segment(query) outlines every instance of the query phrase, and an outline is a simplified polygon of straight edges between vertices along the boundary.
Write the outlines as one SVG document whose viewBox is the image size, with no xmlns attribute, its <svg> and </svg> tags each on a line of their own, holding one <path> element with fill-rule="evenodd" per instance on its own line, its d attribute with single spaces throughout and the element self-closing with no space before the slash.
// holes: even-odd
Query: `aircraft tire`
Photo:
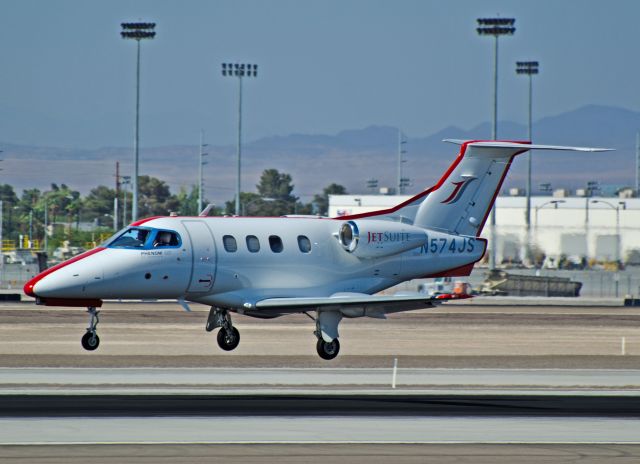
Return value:
<svg viewBox="0 0 640 464">
<path fill-rule="evenodd" d="M 340 344 L 337 338 L 329 343 L 325 342 L 322 338 L 319 338 L 316 346 L 318 354 L 321 358 L 327 360 L 331 360 L 335 358 L 338 354 L 340 349 Z"/>
<path fill-rule="evenodd" d="M 240 334 L 238 330 L 233 326 L 229 331 L 222 329 L 218 332 L 217 337 L 217 341 L 220 348 L 226 351 L 231 351 L 235 349 L 239 345 L 240 339 Z"/>
<path fill-rule="evenodd" d="M 88 351 L 93 351 L 97 349 L 99 345 L 100 341 L 97 333 L 87 331 L 83 336 L 81 340 L 81 344 L 84 349 Z"/>
</svg>

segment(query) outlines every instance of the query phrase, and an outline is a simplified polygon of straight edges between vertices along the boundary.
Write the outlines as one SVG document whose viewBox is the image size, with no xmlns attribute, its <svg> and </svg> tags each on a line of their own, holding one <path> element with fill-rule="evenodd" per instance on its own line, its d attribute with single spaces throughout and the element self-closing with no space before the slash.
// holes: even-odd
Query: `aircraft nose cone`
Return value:
<svg viewBox="0 0 640 464">
<path fill-rule="evenodd" d="M 99 247 L 81 254 L 69 260 L 45 270 L 25 283 L 23 290 L 26 295 L 33 297 L 45 297 L 49 296 L 53 297 L 62 296 L 70 298 L 79 297 L 75 294 L 82 288 L 82 284 L 75 279 L 70 277 L 65 271 L 61 273 L 57 271 L 105 249 Z"/>
<path fill-rule="evenodd" d="M 37 296 L 34 291 L 35 284 L 39 281 L 38 276 L 35 277 L 26 282 L 23 288 L 24 293 L 27 295 L 35 298 Z"/>
</svg>

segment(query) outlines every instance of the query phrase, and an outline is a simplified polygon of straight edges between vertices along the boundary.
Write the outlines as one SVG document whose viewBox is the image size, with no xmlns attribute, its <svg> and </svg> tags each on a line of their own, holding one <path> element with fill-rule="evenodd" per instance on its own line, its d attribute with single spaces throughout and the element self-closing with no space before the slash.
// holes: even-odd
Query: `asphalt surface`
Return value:
<svg viewBox="0 0 640 464">
<path fill-rule="evenodd" d="M 174 303 L 108 303 L 103 308 L 98 329 L 101 340 L 99 350 L 89 353 L 81 349 L 79 341 L 85 330 L 88 316 L 81 309 L 45 308 L 26 303 L 0 304 L 0 366 L 9 367 L 382 367 L 391 366 L 395 357 L 403 367 L 446 368 L 598 368 L 637 369 L 640 364 L 640 308 L 613 307 L 497 306 L 444 305 L 436 309 L 389 315 L 388 320 L 344 319 L 340 326 L 341 354 L 331 362 L 320 360 L 316 353 L 313 321 L 301 314 L 265 321 L 234 315 L 233 319 L 241 334 L 241 345 L 231 353 L 221 352 L 215 341 L 215 335 L 204 331 L 207 308 L 193 304 L 193 312 L 187 313 Z"/>
<path fill-rule="evenodd" d="M 360 443 L 526 443 L 532 444 L 553 443 L 596 444 L 612 443 L 625 444 L 640 444 L 640 421 L 634 418 L 546 417 L 453 417 L 339 416 L 213 416 L 185 417 L 156 416 L 140 417 L 0 418 L 0 444 L 22 444 L 26 445 L 51 444 L 105 443 L 120 444 L 186 444 L 209 443 L 231 444 Z"/>
<path fill-rule="evenodd" d="M 146 393 L 153 393 L 162 390 L 172 390 L 178 393 L 182 390 L 223 390 L 228 392 L 236 390 L 271 389 L 338 391 L 347 389 L 363 391 L 374 390 L 392 391 L 395 371 L 391 367 L 378 369 L 355 368 L 108 368 L 0 368 L 0 394 L 15 391 L 31 391 L 63 389 L 67 392 L 85 390 L 109 394 L 113 390 L 131 389 Z M 501 391 L 513 390 L 568 391 L 590 391 L 601 392 L 612 391 L 640 393 L 640 370 L 628 369 L 441 369 L 405 368 L 401 365 L 395 372 L 395 385 L 397 389 L 426 390 L 448 390 L 452 391 L 490 389 Z"/>
<path fill-rule="evenodd" d="M 90 395 L 48 394 L 44 395 L 0 395 L 0 417 L 136 417 L 159 416 L 281 416 L 291 417 L 302 416 L 386 417 L 496 417 L 500 416 L 535 417 L 603 417 L 640 418 L 640 396 L 522 395 L 483 395 L 365 394 L 350 395 L 332 394 L 299 395 L 291 394 L 255 395 L 157 395 Z"/>
<path fill-rule="evenodd" d="M 295 463 L 324 464 L 331 462 L 358 464 L 387 464 L 391 462 L 399 464 L 437 463 L 476 464 L 543 464 L 563 462 L 582 464 L 636 464 L 640 459 L 640 445 L 604 444 L 599 445 L 563 444 L 433 444 L 305 444 L 177 444 L 155 445 L 142 444 L 130 445 L 74 445 L 10 446 L 0 447 L 0 453 L 3 463 L 14 464 L 26 462 L 44 464 L 92 463 L 96 464 L 115 463 L 209 463 L 214 462 L 251 464 L 278 463 Z"/>
</svg>

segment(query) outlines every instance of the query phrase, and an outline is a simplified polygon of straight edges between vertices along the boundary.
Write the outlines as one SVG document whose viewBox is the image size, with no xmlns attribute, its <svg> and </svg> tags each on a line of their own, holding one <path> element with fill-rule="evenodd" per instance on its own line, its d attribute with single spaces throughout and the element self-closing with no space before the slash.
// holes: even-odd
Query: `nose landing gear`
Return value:
<svg viewBox="0 0 640 464">
<path fill-rule="evenodd" d="M 97 311 L 95 307 L 90 307 L 86 310 L 90 314 L 89 325 L 86 332 L 83 336 L 81 340 L 82 347 L 86 350 L 91 351 L 95 350 L 98 348 L 100 340 L 97 334 L 96 329 L 99 322 L 99 311 Z"/>
<path fill-rule="evenodd" d="M 338 311 L 318 311 L 316 321 L 316 329 L 314 333 L 318 339 L 316 346 L 317 352 L 320 357 L 325 360 L 332 360 L 338 356 L 340 349 L 340 344 L 338 338 L 338 326 L 342 318 L 342 314 Z"/>
<path fill-rule="evenodd" d="M 335 358 L 338 354 L 340 349 L 340 344 L 337 338 L 332 341 L 328 343 L 321 338 L 318 338 L 317 344 L 316 346 L 318 355 L 323 359 L 327 360 L 331 360 Z"/>
<path fill-rule="evenodd" d="M 220 330 L 217 335 L 217 341 L 220 348 L 226 351 L 232 351 L 239 345 L 240 339 L 240 333 L 232 324 L 231 317 L 228 310 L 219 308 L 211 307 L 206 326 L 206 331 L 210 332 L 219 327 Z"/>
</svg>

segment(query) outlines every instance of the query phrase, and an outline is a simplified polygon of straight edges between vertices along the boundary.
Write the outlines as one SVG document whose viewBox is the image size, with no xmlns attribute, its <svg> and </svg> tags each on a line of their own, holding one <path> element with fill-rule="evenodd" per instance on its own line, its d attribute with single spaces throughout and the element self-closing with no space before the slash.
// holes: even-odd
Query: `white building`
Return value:
<svg viewBox="0 0 640 464">
<path fill-rule="evenodd" d="M 531 198 L 531 244 L 550 258 L 565 255 L 574 259 L 596 260 L 600 262 L 616 260 L 618 233 L 620 238 L 620 258 L 625 262 L 634 254 L 640 259 L 640 198 L 594 197 L 565 197 L 537 196 Z M 502 196 L 497 198 L 496 229 L 497 263 L 507 260 L 520 261 L 524 255 L 528 240 L 525 224 L 526 198 L 521 196 L 514 197 Z M 365 195 L 330 195 L 329 200 L 329 217 L 335 217 L 390 208 L 406 200 L 411 196 Z M 482 234 L 483 238 L 489 238 L 491 225 L 487 222 Z"/>
</svg>

